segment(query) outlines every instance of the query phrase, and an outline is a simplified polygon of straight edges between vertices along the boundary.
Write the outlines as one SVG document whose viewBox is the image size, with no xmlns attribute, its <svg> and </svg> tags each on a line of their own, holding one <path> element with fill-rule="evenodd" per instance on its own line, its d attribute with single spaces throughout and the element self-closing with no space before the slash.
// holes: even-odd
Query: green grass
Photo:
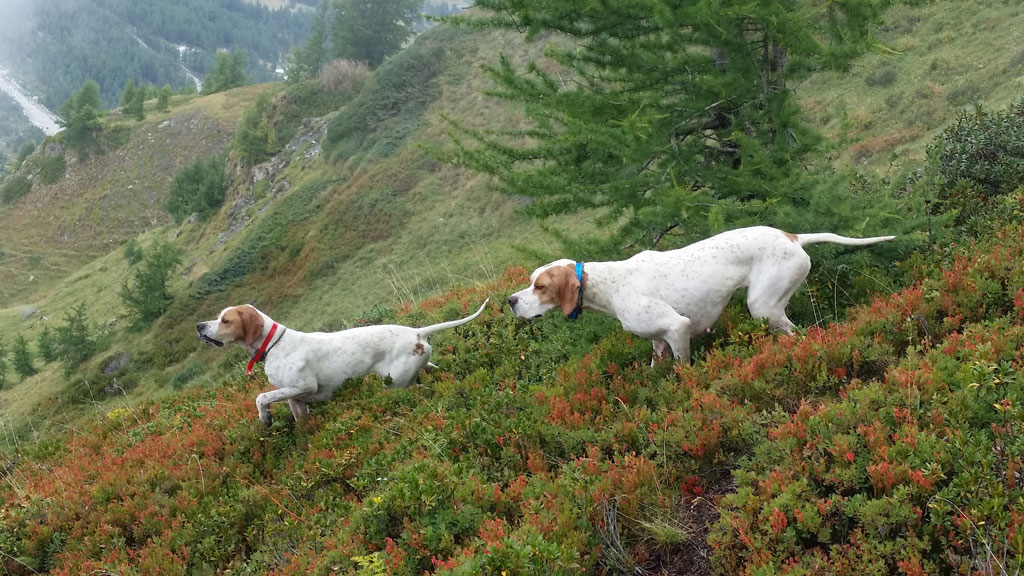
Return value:
<svg viewBox="0 0 1024 576">
<path fill-rule="evenodd" d="M 812 123 L 821 128 L 838 150 L 833 162 L 841 166 L 852 164 L 888 175 L 922 163 L 928 143 L 939 129 L 950 123 L 959 109 L 979 102 L 992 109 L 1003 108 L 1024 94 L 1024 4 L 1003 0 L 978 0 L 967 3 L 954 0 L 937 0 L 917 5 L 895 5 L 886 14 L 876 51 L 861 58 L 849 73 L 819 73 L 796 88 L 798 96 Z"/>
<path fill-rule="evenodd" d="M 55 178 L 61 171 L 57 163 L 46 171 L 53 183 L 36 182 L 24 198 L 10 206 L 0 206 L 0 246 L 8 256 L 0 264 L 0 306 L 14 306 L 22 302 L 39 301 L 38 293 L 47 291 L 84 265 L 115 248 L 122 241 L 171 221 L 164 208 L 170 180 L 179 170 L 197 158 L 209 156 L 226 148 L 242 111 L 265 86 L 252 86 L 205 98 L 175 97 L 171 112 L 151 115 L 144 121 L 117 124 L 127 140 L 114 151 L 69 163 L 60 178 Z"/>
<path fill-rule="evenodd" d="M 392 62 L 393 81 L 420 78 L 405 66 L 444 47 L 445 68 L 430 70 L 431 92 L 392 92 L 394 110 L 368 98 L 341 102 L 329 125 L 341 130 L 320 158 L 306 156 L 324 142 L 308 142 L 261 181 L 236 173 L 223 208 L 208 219 L 175 227 L 162 209 L 170 177 L 191 160 L 224 147 L 242 112 L 266 86 L 247 87 L 206 97 L 176 97 L 171 111 L 127 125 L 129 139 L 117 152 L 76 164 L 54 185 L 39 185 L 11 208 L 0 207 L 0 332 L 9 344 L 19 332 L 34 343 L 46 316 L 51 327 L 80 302 L 103 335 L 104 349 L 67 379 L 56 362 L 0 392 L 0 452 L 26 454 L 24 477 L 42 483 L 67 455 L 60 497 L 28 499 L 0 524 L 0 550 L 30 541 L 3 531 L 24 519 L 33 541 L 80 547 L 36 520 L 48 509 L 95 514 L 110 502 L 176 506 L 172 490 L 195 498 L 174 525 L 198 572 L 242 565 L 258 573 L 292 562 L 291 573 L 355 569 L 355 557 L 382 556 L 388 537 L 417 552 L 405 566 L 409 574 L 431 569 L 430 556 L 464 562 L 460 573 L 495 573 L 516 561 L 608 566 L 618 560 L 593 552 L 615 538 L 595 528 L 599 499 L 613 496 L 620 507 L 625 550 L 654 560 L 676 558 L 703 541 L 720 511 L 718 560 L 740 570 L 750 553 L 728 519 L 742 519 L 780 558 L 811 559 L 798 544 L 818 538 L 813 513 L 834 480 L 786 477 L 810 459 L 765 438 L 801 439 L 791 411 L 818 426 L 829 443 L 822 457 L 869 508 L 832 511 L 822 550 L 849 538 L 888 555 L 881 542 L 920 528 L 921 516 L 898 510 L 872 475 L 877 466 L 860 429 L 886 417 L 884 440 L 912 424 L 892 419 L 913 408 L 921 427 L 945 435 L 930 406 L 991 410 L 1003 391 L 969 385 L 977 368 L 1013 355 L 1020 328 L 1022 275 L 1004 259 L 1019 246 L 1019 228 L 989 257 L 950 249 L 951 275 L 939 275 L 935 254 L 912 256 L 888 246 L 894 259 L 913 259 L 900 270 L 933 270 L 927 286 L 893 295 L 842 327 L 777 338 L 733 305 L 714 332 L 695 343 L 696 365 L 646 367 L 650 344 L 621 332 L 614 319 L 592 313 L 573 324 L 554 316 L 527 324 L 501 313 L 503 297 L 522 284 L 522 270 L 497 281 L 509 266 L 531 267 L 563 253 L 558 243 L 518 212 L 515 199 L 495 196 L 488 178 L 437 162 L 424 148 L 447 145 L 443 112 L 474 128 L 516 125 L 519 113 L 480 94 L 489 83 L 477 66 L 503 50 L 521 62 L 543 49 L 509 33 L 446 33 L 413 45 L 412 60 Z M 973 12 L 947 0 L 893 10 L 879 39 L 898 52 L 865 56 L 853 76 L 821 75 L 799 87 L 800 97 L 837 147 L 837 165 L 856 161 L 882 174 L 919 164 L 931 133 L 951 120 L 957 107 L 979 95 L 994 108 L 1020 97 L 1024 50 L 998 50 L 999 43 L 1019 45 L 1021 8 L 1014 3 L 980 0 Z M 277 425 L 265 434 L 252 420 L 252 399 L 266 383 L 245 381 L 243 350 L 200 344 L 194 326 L 229 305 L 251 301 L 291 328 L 307 331 L 348 327 L 361 318 L 418 325 L 462 315 L 490 294 L 493 303 L 484 318 L 432 341 L 442 372 L 423 377 L 424 387 L 384 391 L 373 377 L 344 388 L 336 401 L 315 408 L 313 429 L 291 428 L 280 405 Z M 175 306 L 147 331 L 129 331 L 117 290 L 130 273 L 119 241 L 139 235 L 142 244 L 168 237 L 187 252 L 182 273 L 173 279 Z M 741 502 L 753 488 L 700 518 L 690 490 L 731 491 L 734 469 L 748 486 L 779 485 L 778 495 Z M 127 476 L 97 461 L 125 452 L 139 463 L 137 498 L 112 498 Z M 927 522 L 941 520 L 927 489 L 904 478 Z M 551 223 L 573 237 L 594 231 L 585 217 Z M 922 470 L 937 452 L 924 443 L 907 451 Z M 131 357 L 123 372 L 104 376 L 101 366 L 124 352 Z M 916 381 L 938 365 L 945 388 L 937 392 Z M 130 546 L 95 534 L 110 559 Z M 946 475 L 953 476 L 959 447 L 943 448 Z M 779 507 L 801 540 L 777 529 Z M 791 308 L 833 307 L 835 293 L 824 302 L 795 302 Z M 995 434 L 987 411 L 972 430 Z M 974 452 L 978 457 L 1000 457 L 994 443 Z M 482 551 L 503 530 L 507 547 Z M 879 286 L 848 268 L 849 282 Z M 127 395 L 101 392 L 117 378 Z M 29 552 L 42 563 L 51 553 L 38 546 Z M 281 522 L 284 505 L 303 519 Z M 107 523 L 78 522 L 81 534 Z M 29 481 L 11 475 L 12 494 Z M 283 542 L 300 553 L 279 559 Z M 453 509 L 453 501 L 472 502 L 476 510 Z M 63 496 L 94 498 L 92 507 Z M 867 541 L 849 535 L 863 524 Z M 882 571 L 893 572 L 900 547 Z M 85 444 L 64 447 L 71 433 Z M 944 551 L 944 527 L 933 549 Z M 296 118 L 278 110 L 292 130 Z"/>
<path fill-rule="evenodd" d="M 150 359 L 132 400 L 164 395 L 171 380 L 185 387 L 200 385 L 226 368 L 224 355 L 200 346 L 190 327 L 230 304 L 251 301 L 295 329 L 314 330 L 347 326 L 376 310 L 395 310 L 452 288 L 486 285 L 510 266 L 532 267 L 562 254 L 559 243 L 518 212 L 515 199 L 495 196 L 488 178 L 435 161 L 425 148 L 448 146 L 445 114 L 474 129 L 514 125 L 522 119 L 516 110 L 481 93 L 491 85 L 478 66 L 505 52 L 518 64 L 540 55 L 545 41 L 526 44 L 514 33 L 440 30 L 421 38 L 391 63 L 360 97 L 336 99 L 327 143 L 311 138 L 274 175 L 254 183 L 246 173 L 235 179 L 221 210 L 204 221 L 171 229 L 162 207 L 170 177 L 187 162 L 225 146 L 242 113 L 261 91 L 270 89 L 294 96 L 317 90 L 254 85 L 204 97 L 175 96 L 170 113 L 150 112 L 145 122 L 129 122 L 130 140 L 116 154 L 68 167 L 68 174 L 53 186 L 38 185 L 20 204 L 0 212 L 0 270 L 13 280 L 0 287 L 0 329 L 25 330 L 18 311 L 29 304 L 58 317 L 79 298 L 88 298 L 92 319 L 107 321 L 123 313 L 114 293 L 127 274 L 119 248 L 120 241 L 146 231 L 170 236 L 186 251 L 184 270 L 173 286 L 180 303 L 154 330 L 128 336 L 115 324 L 111 350 L 130 350 Z M 972 11 L 948 0 L 892 8 L 878 39 L 887 47 L 860 59 L 851 75 L 821 74 L 797 88 L 814 122 L 837 144 L 836 164 L 845 165 L 854 159 L 883 174 L 891 172 L 890 160 L 905 168 L 919 163 L 932 132 L 949 122 L 963 97 L 956 87 L 969 86 L 994 107 L 1019 97 L 1024 56 L 1000 46 L 1021 36 L 1011 25 L 1022 13 L 1015 3 L 980 0 Z M 33 390 L 44 391 L 9 410 L 0 391 L 0 414 L 17 417 L 61 387 L 56 373 L 48 369 L 34 379 Z M 292 103 L 279 99 L 274 110 L 288 134 L 297 129 L 296 112 L 311 107 L 322 114 L 326 101 Z M 550 223 L 574 237 L 595 230 L 584 217 Z M 193 379 L 185 369 L 200 361 L 212 372 Z M 57 218 L 36 210 L 19 210 L 23 204 L 45 205 Z M 794 308 L 821 306 L 801 300 Z M 323 144 L 321 157 L 306 157 Z M 423 61 L 444 66 L 420 68 Z"/>
<path fill-rule="evenodd" d="M 225 134 L 234 129 L 243 110 L 266 86 L 247 87 L 205 97 L 175 97 L 170 113 L 149 113 L 145 122 L 130 121 L 131 139 L 123 148 L 124 156 L 91 159 L 86 167 L 69 167 L 68 176 L 40 199 L 60 208 L 64 220 L 87 221 L 95 230 L 128 213 L 140 183 L 145 182 L 159 205 L 147 207 L 148 222 L 140 227 L 120 225 L 114 238 L 100 234 L 95 244 L 83 243 L 86 254 L 53 251 L 50 228 L 30 219 L 17 225 L 26 249 L 0 239 L 8 254 L 5 262 L 21 281 L 0 289 L 0 328 L 12 333 L 24 330 L 33 342 L 39 325 L 20 321 L 19 309 L 29 303 L 55 319 L 83 298 L 88 301 L 90 318 L 104 323 L 125 314 L 115 292 L 128 274 L 119 241 L 156 224 L 143 238 L 170 236 L 185 250 L 184 270 L 172 286 L 180 301 L 154 329 L 140 333 L 127 333 L 123 318 L 113 325 L 110 347 L 80 369 L 82 376 L 95 375 L 104 356 L 124 351 L 133 354 L 139 378 L 129 397 L 101 400 L 101 408 L 166 396 L 179 387 L 201 386 L 220 376 L 236 357 L 201 345 L 194 333 L 195 321 L 210 318 L 228 304 L 252 301 L 291 327 L 306 330 L 347 327 L 372 310 L 395 309 L 451 288 L 494 281 L 509 265 L 534 264 L 520 248 L 554 254 L 556 246 L 535 224 L 517 213 L 514 199 L 493 196 L 486 178 L 438 163 L 422 146 L 446 141 L 442 111 L 461 110 L 471 124 L 514 122 L 516 114 L 479 96 L 487 81 L 474 63 L 481 45 L 535 55 L 542 45 L 522 51 L 515 36 L 447 33 L 442 38 L 450 61 L 437 75 L 437 90 L 428 102 L 404 87 L 417 103 L 403 116 L 379 124 L 365 122 L 386 112 L 364 98 L 361 119 L 373 151 L 333 163 L 322 157 L 311 163 L 305 160 L 310 144 L 296 151 L 296 159 L 269 179 L 253 183 L 244 176 L 235 180 L 222 209 L 207 220 L 168 229 L 169 217 L 160 211 L 174 164 L 164 157 L 173 149 L 194 146 L 196 136 L 177 129 L 163 142 L 151 143 L 150 135 L 163 124 L 185 127 L 212 119 Z M 66 385 L 58 370 L 49 366 L 21 388 L 8 410 L 7 392 L 0 390 L 0 417 L 11 418 L 22 430 L 32 418 L 37 429 L 60 413 L 49 403 Z M 97 179 L 75 203 L 60 187 Z M 295 123 L 285 108 L 277 110 L 289 127 Z M 427 43 L 422 48 L 433 58 L 439 45 Z M 114 190 L 98 201 L 91 189 Z M 32 259 L 39 276 L 28 282 Z M 197 361 L 208 369 L 193 378 Z M 111 211 L 96 210 L 97 203 L 109 203 Z M 586 223 L 570 223 L 573 229 L 586 229 Z M 197 156 L 215 149 L 211 146 L 197 151 Z"/>
</svg>

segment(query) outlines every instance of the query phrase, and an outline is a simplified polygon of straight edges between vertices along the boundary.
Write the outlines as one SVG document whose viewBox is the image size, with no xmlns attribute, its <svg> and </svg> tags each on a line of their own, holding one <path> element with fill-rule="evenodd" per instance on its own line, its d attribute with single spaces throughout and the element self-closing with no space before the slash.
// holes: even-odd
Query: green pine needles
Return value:
<svg viewBox="0 0 1024 576">
<path fill-rule="evenodd" d="M 768 220 L 776 205 L 810 204 L 803 163 L 820 139 L 802 123 L 790 87 L 816 69 L 841 68 L 870 45 L 870 28 L 889 1 L 853 0 L 823 4 L 807 0 L 761 0 L 719 2 L 667 0 L 624 0 L 594 3 L 589 0 L 478 0 L 476 6 L 484 10 L 448 19 L 460 25 L 507 28 L 526 33 L 528 39 L 548 39 L 546 59 L 520 69 L 505 58 L 485 68 L 496 85 L 488 94 L 519 104 L 529 120 L 527 129 L 490 132 L 470 129 L 453 122 L 454 161 L 496 176 L 504 192 L 533 199 L 529 210 L 541 217 L 597 208 L 605 223 L 615 228 L 617 241 L 650 247 L 673 230 L 684 228 L 690 235 L 709 231 L 711 216 L 731 221 Z"/>
</svg>

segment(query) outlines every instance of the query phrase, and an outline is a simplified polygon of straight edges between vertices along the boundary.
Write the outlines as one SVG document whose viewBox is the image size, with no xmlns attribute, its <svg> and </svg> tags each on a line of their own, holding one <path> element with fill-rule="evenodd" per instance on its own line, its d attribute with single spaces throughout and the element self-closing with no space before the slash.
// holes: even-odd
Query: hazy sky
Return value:
<svg viewBox="0 0 1024 576">
<path fill-rule="evenodd" d="M 8 41 L 14 36 L 30 27 L 31 22 L 32 8 L 34 0 L 0 0 L 0 44 L 9 44 Z"/>
</svg>

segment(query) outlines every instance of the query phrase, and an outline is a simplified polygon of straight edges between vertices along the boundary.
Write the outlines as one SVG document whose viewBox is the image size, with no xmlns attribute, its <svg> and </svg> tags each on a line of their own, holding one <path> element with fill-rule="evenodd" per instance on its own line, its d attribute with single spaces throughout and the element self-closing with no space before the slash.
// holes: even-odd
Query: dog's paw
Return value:
<svg viewBox="0 0 1024 576">
<path fill-rule="evenodd" d="M 265 428 L 269 428 L 273 425 L 273 420 L 269 410 L 264 413 L 259 415 L 259 419 Z"/>
</svg>

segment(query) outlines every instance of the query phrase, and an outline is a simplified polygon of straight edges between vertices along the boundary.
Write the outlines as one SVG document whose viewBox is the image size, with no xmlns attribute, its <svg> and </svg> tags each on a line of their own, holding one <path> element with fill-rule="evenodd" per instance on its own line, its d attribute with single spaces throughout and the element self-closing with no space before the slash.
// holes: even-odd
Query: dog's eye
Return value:
<svg viewBox="0 0 1024 576">
<path fill-rule="evenodd" d="M 545 289 L 546 285 L 542 284 L 535 284 L 535 289 L 540 290 L 541 290 Z"/>
<path fill-rule="evenodd" d="M 226 319 L 222 319 L 222 323 L 226 324 L 230 323 L 230 320 Z"/>
</svg>

